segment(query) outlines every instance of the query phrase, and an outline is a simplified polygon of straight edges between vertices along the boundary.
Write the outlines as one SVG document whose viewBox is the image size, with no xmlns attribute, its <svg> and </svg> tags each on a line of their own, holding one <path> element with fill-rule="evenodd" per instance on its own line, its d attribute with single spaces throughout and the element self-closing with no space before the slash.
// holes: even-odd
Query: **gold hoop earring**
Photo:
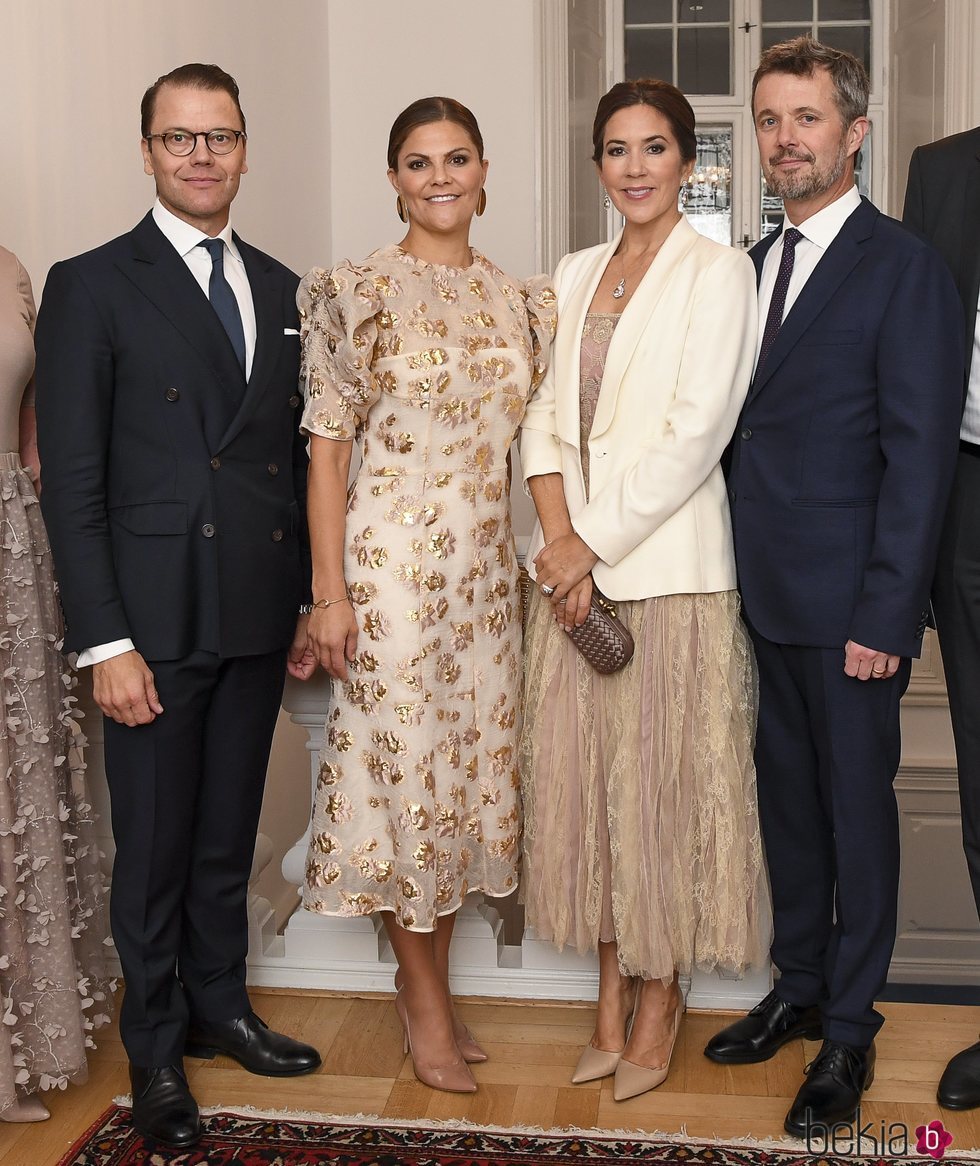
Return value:
<svg viewBox="0 0 980 1166">
<path fill-rule="evenodd" d="M 481 188 L 480 195 L 478 201 L 476 212 L 477 217 L 481 217 L 485 212 L 487 204 L 487 198 L 485 188 Z"/>
<path fill-rule="evenodd" d="M 396 211 L 399 218 L 403 223 L 408 224 L 408 218 L 407 209 L 401 195 L 399 194 L 396 199 Z"/>
<path fill-rule="evenodd" d="M 608 193 L 606 193 L 603 198 L 603 207 L 607 210 L 611 208 L 612 203 Z"/>
</svg>

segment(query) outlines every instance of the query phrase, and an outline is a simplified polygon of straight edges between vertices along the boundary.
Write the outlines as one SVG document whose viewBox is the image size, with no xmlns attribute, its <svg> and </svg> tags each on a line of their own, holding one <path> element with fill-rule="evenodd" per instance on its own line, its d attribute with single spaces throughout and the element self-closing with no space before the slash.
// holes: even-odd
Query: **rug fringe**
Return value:
<svg viewBox="0 0 980 1166">
<path fill-rule="evenodd" d="M 263 1120 L 308 1121 L 332 1125 L 381 1126 L 407 1129 L 468 1130 L 498 1135 L 521 1134 L 543 1137 L 660 1141 L 675 1145 L 690 1145 L 702 1147 L 721 1146 L 799 1153 L 805 1148 L 802 1140 L 789 1138 L 709 1137 L 688 1135 L 685 1123 L 676 1131 L 623 1128 L 542 1127 L 525 1125 L 501 1126 L 487 1125 L 465 1119 L 416 1119 L 392 1118 L 370 1113 L 335 1114 L 295 1109 L 266 1110 L 247 1105 L 216 1105 L 201 1108 L 202 1117 L 222 1113 Z M 980 1150 L 953 1148 L 943 1161 L 950 1163 L 965 1161 L 980 1162 Z M 131 1094 L 114 1097 L 114 1104 L 131 1109 Z M 908 1155 L 878 1155 L 883 1158 L 908 1161 Z"/>
</svg>

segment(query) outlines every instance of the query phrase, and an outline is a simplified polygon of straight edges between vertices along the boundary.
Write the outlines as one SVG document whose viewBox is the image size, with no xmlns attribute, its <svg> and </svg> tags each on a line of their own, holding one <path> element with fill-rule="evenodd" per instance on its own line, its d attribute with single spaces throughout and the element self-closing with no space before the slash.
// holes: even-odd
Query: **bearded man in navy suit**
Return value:
<svg viewBox="0 0 980 1166">
<path fill-rule="evenodd" d="M 116 850 L 111 895 L 112 930 L 127 987 L 119 1027 L 130 1060 L 134 1123 L 145 1135 L 172 1146 L 187 1147 L 200 1137 L 199 1113 L 184 1076 L 182 1055 L 230 1055 L 252 1072 L 278 1076 L 309 1072 L 320 1064 L 315 1049 L 269 1030 L 251 1010 L 245 986 L 247 888 L 269 754 L 287 665 L 303 679 L 314 670 L 299 607 L 309 599 L 310 565 L 304 534 L 306 453 L 297 428 L 299 351 L 295 274 L 232 233 L 228 212 L 247 167 L 245 122 L 235 80 L 215 65 L 190 64 L 159 79 L 143 98 L 141 144 L 145 172 L 154 177 L 158 200 L 132 232 L 51 269 L 36 333 L 38 430 L 45 475 L 43 503 L 67 622 L 66 647 L 79 652 L 79 666 L 93 666 L 94 697 L 105 715 L 105 756 Z"/>
<path fill-rule="evenodd" d="M 733 441 L 729 482 L 739 583 L 759 665 L 760 700 L 756 758 L 761 818 L 773 893 L 775 990 L 744 1018 L 711 1038 L 705 1054 L 720 1063 L 762 1062 L 792 1038 L 824 1038 L 784 1124 L 796 1136 L 854 1118 L 874 1072 L 874 1037 L 883 1020 L 873 1004 L 886 979 L 896 932 L 899 867 L 898 812 L 892 784 L 900 761 L 899 705 L 924 633 L 940 527 L 955 465 L 962 379 L 962 319 L 954 285 L 938 253 L 861 197 L 854 184 L 854 160 L 867 132 L 868 79 L 858 59 L 803 37 L 766 50 L 753 80 L 753 109 L 762 165 L 770 190 L 784 199 L 787 223 L 751 251 L 759 277 L 760 333 L 756 371 Z"/>
</svg>

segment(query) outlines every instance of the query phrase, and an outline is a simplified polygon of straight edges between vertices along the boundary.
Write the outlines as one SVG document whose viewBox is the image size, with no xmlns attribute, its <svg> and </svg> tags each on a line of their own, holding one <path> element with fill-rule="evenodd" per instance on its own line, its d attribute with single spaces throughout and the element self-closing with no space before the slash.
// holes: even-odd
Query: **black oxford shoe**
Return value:
<svg viewBox="0 0 980 1166">
<path fill-rule="evenodd" d="M 252 1011 L 244 1016 L 233 1020 L 214 1022 L 192 1022 L 185 1041 L 185 1055 L 202 1058 L 210 1058 L 221 1053 L 233 1058 L 247 1070 L 258 1075 L 278 1077 L 302 1075 L 315 1071 L 321 1064 L 321 1057 L 314 1048 L 272 1030 Z"/>
<path fill-rule="evenodd" d="M 744 1017 L 723 1029 L 710 1040 L 704 1050 L 705 1057 L 720 1063 L 757 1063 L 771 1058 L 783 1045 L 797 1038 L 818 1039 L 822 1036 L 821 1018 L 817 1006 L 801 1008 L 783 1001 L 772 991 Z"/>
<path fill-rule="evenodd" d="M 937 1099 L 944 1108 L 956 1110 L 965 1110 L 980 1106 L 980 1041 L 957 1054 L 951 1059 L 943 1073 L 937 1091 Z"/>
<path fill-rule="evenodd" d="M 182 1068 L 176 1065 L 162 1068 L 146 1068 L 130 1065 L 130 1076 L 133 1100 L 132 1123 L 139 1133 L 150 1139 L 177 1148 L 186 1148 L 197 1142 L 201 1135 L 199 1110 L 187 1084 Z"/>
<path fill-rule="evenodd" d="M 851 1122 L 858 1112 L 863 1092 L 871 1086 L 874 1077 L 875 1047 L 863 1050 L 838 1042 L 825 1040 L 817 1056 L 806 1069 L 807 1078 L 801 1087 L 784 1123 L 785 1130 L 796 1137 L 805 1138 L 817 1126 L 822 1134 L 836 1124 Z"/>
</svg>

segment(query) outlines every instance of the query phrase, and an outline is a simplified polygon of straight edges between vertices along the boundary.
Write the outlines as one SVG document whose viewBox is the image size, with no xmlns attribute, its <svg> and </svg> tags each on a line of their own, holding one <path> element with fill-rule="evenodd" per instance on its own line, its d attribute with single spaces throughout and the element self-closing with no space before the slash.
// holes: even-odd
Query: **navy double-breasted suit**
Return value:
<svg viewBox="0 0 980 1166">
<path fill-rule="evenodd" d="M 757 764 L 761 812 L 774 898 L 774 961 L 782 974 L 777 990 L 790 1004 L 822 1004 L 826 1038 L 866 1048 L 881 1022 L 872 1004 L 886 977 L 895 934 L 898 869 L 898 824 L 892 783 L 900 755 L 898 708 L 912 657 L 920 653 L 940 526 L 955 463 L 962 368 L 962 331 L 955 289 L 937 253 L 864 199 L 827 248 L 785 318 L 768 357 L 753 381 L 734 437 L 728 482 L 739 584 L 760 665 L 760 699 Z M 861 681 L 843 673 L 846 641 L 905 658 L 892 679 Z M 751 253 L 758 272 L 778 233 L 761 242 Z"/>
<path fill-rule="evenodd" d="M 246 894 L 265 773 L 298 606 L 309 594 L 309 552 L 304 530 L 306 453 L 298 432 L 299 342 L 294 273 L 236 237 L 255 309 L 256 343 L 248 382 L 219 318 L 181 257 L 149 214 L 133 231 L 89 253 L 55 265 L 46 282 L 36 335 L 38 432 L 44 471 L 43 506 L 67 621 L 67 647 L 80 650 L 130 638 L 151 669 L 164 711 L 152 724 L 127 727 L 105 719 L 105 747 L 116 850 L 111 901 L 112 928 L 127 985 L 120 1029 L 132 1063 L 149 1068 L 179 1063 L 189 1009 L 209 1021 L 245 1015 Z"/>
</svg>

